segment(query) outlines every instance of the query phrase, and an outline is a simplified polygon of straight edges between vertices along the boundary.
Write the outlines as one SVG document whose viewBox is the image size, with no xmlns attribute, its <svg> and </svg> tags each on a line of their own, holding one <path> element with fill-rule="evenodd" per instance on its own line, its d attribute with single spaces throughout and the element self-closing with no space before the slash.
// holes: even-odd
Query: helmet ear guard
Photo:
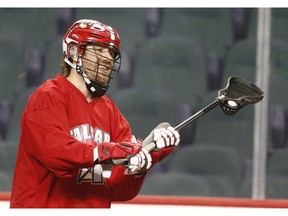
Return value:
<svg viewBox="0 0 288 216">
<path fill-rule="evenodd" d="M 68 54 L 68 59 L 71 58 L 73 59 L 74 58 L 77 56 L 77 46 L 74 44 L 70 44 L 67 49 L 68 51 L 67 56 Z"/>
<path fill-rule="evenodd" d="M 75 68 L 78 66 L 74 64 L 73 61 L 74 58 L 77 57 L 77 46 L 74 44 L 69 44 L 67 47 L 67 45 L 63 43 L 63 49 L 64 51 L 64 46 L 66 47 L 64 53 L 64 61 L 73 68 Z"/>
</svg>

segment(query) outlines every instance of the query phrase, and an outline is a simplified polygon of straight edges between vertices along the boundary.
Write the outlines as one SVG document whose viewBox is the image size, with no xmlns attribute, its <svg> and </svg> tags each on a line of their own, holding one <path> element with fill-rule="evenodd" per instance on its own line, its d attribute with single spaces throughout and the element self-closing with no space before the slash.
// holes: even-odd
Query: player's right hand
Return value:
<svg viewBox="0 0 288 216">
<path fill-rule="evenodd" d="M 140 151 L 142 147 L 140 144 L 136 143 L 125 142 L 121 143 L 106 142 L 98 145 L 94 150 L 94 160 L 95 164 L 103 164 L 103 163 L 116 161 L 119 159 L 123 159 L 123 162 L 128 161 L 129 161 L 130 158 L 134 156 Z"/>
<path fill-rule="evenodd" d="M 147 171 L 152 165 L 152 158 L 149 152 L 139 143 L 131 143 L 127 142 L 121 143 L 116 143 L 109 142 L 105 143 L 101 143 L 94 151 L 95 164 L 108 164 L 121 165 L 127 167 L 125 174 L 131 175 L 136 174 Z M 112 170 L 108 169 L 106 175 L 109 179 Z"/>
</svg>

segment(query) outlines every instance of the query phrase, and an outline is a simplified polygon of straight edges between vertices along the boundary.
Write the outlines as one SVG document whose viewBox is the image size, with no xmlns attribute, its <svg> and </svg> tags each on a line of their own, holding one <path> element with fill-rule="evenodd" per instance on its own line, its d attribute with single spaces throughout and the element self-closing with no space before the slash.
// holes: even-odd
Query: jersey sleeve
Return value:
<svg viewBox="0 0 288 216">
<path fill-rule="evenodd" d="M 113 201 L 126 201 L 132 199 L 139 194 L 147 173 L 148 171 L 143 172 L 139 175 L 125 175 L 124 173 L 126 168 L 122 166 L 115 166 L 112 171 L 112 174 L 110 179 L 108 179 L 112 200 Z M 162 161 L 163 160 L 173 151 L 174 147 L 167 147 L 169 148 L 164 148 L 159 151 L 155 151 L 151 152 L 151 155 L 153 163 L 152 166 L 153 166 L 158 162 Z"/>
<path fill-rule="evenodd" d="M 111 200 L 114 201 L 125 201 L 133 199 L 133 198 L 139 194 L 147 172 L 143 173 L 139 178 L 137 175 L 125 175 L 124 173 L 126 168 L 122 166 L 115 166 L 112 171 L 112 175 L 111 175 L 110 179 L 106 180 L 108 181 L 111 194 Z"/>
<path fill-rule="evenodd" d="M 31 102 L 28 106 L 23 115 L 22 122 L 22 139 L 26 141 L 25 145 L 28 151 L 38 160 L 57 176 L 66 178 L 73 177 L 77 173 L 79 168 L 89 167 L 93 167 L 93 153 L 94 145 L 83 143 L 78 141 L 70 135 L 70 131 L 68 123 L 69 122 L 64 105 L 59 98 L 49 94 L 46 94 L 39 98 L 37 102 Z"/>
<path fill-rule="evenodd" d="M 153 161 L 152 165 L 154 165 L 159 162 L 160 162 L 165 159 L 165 158 L 169 156 L 169 155 L 175 148 L 175 146 L 171 146 L 173 147 L 169 147 L 163 148 L 158 151 L 153 151 L 150 153 L 152 158 L 152 163 Z"/>
</svg>

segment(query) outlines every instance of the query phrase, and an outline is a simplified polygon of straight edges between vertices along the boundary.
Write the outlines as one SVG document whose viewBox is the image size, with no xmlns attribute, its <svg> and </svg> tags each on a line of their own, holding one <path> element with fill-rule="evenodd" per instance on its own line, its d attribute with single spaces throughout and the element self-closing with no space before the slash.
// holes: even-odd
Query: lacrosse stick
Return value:
<svg viewBox="0 0 288 216">
<path fill-rule="evenodd" d="M 218 106 L 220 106 L 225 114 L 229 116 L 235 115 L 240 109 L 247 105 L 252 104 L 258 103 L 262 100 L 264 96 L 264 92 L 258 87 L 252 83 L 246 80 L 236 77 L 229 77 L 226 87 L 218 91 L 218 95 L 214 101 L 176 126 L 174 128 L 179 131 L 183 128 L 192 123 Z M 113 161 L 113 165 L 123 165 L 127 166 L 128 159 L 118 159 Z M 153 142 L 143 147 L 144 147 L 150 152 L 156 148 L 156 144 Z"/>
<path fill-rule="evenodd" d="M 174 128 L 179 131 L 185 127 L 209 112 L 215 108 L 220 105 L 224 113 L 229 116 L 235 115 L 240 109 L 247 105 L 257 103 L 262 100 L 264 96 L 264 92 L 258 87 L 252 83 L 246 80 L 236 77 L 229 77 L 226 87 L 218 91 L 218 97 L 211 103 L 176 126 Z M 156 143 L 151 143 L 144 147 L 149 151 L 153 151 L 156 147 Z"/>
</svg>

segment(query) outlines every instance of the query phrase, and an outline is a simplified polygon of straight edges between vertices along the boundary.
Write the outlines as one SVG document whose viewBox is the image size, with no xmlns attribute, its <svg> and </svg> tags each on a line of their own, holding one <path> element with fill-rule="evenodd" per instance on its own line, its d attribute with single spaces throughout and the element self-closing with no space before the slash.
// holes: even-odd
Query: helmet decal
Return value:
<svg viewBox="0 0 288 216">
<path fill-rule="evenodd" d="M 63 50 L 64 58 L 68 58 L 67 54 L 68 52 L 67 47 L 68 49 L 69 44 L 73 43 L 73 44 L 77 45 L 78 53 L 82 54 L 84 46 L 89 42 L 112 48 L 120 55 L 120 38 L 118 33 L 115 29 L 108 25 L 102 23 L 98 21 L 87 19 L 83 19 L 75 22 L 70 28 L 65 35 L 63 41 Z"/>
</svg>

